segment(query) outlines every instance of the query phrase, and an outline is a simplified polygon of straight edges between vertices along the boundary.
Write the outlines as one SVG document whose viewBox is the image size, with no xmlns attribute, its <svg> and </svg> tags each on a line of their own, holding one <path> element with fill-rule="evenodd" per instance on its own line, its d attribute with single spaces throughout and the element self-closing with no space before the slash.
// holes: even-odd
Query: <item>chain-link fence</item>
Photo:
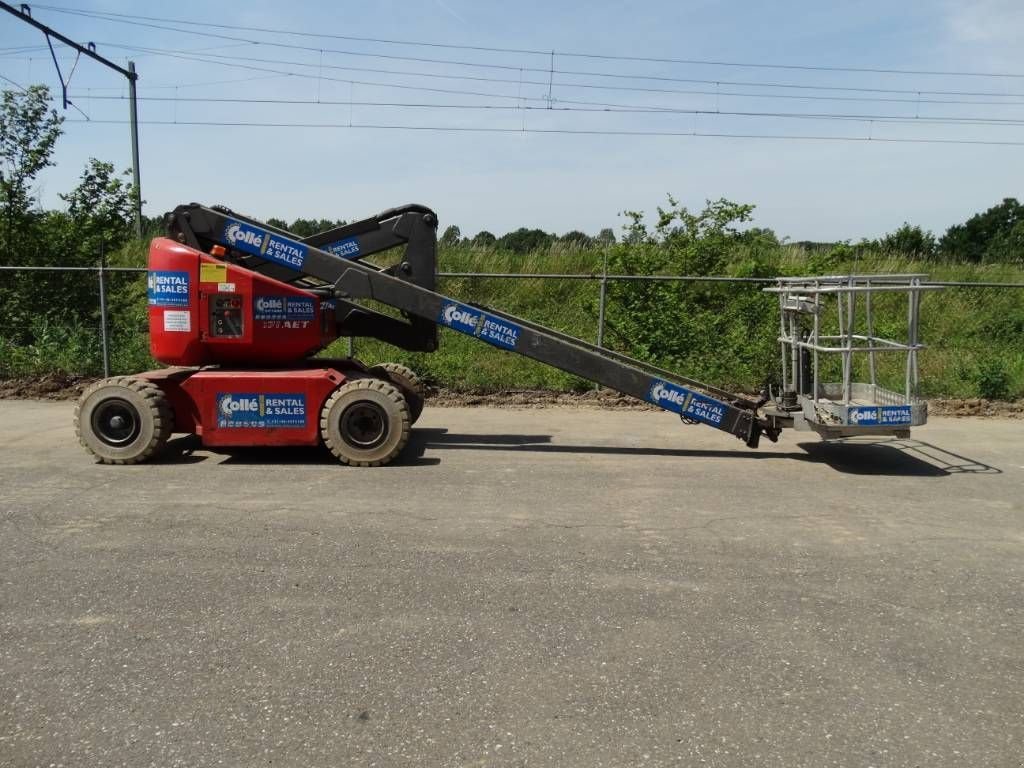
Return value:
<svg viewBox="0 0 1024 768">
<path fill-rule="evenodd" d="M 726 387 L 741 389 L 760 385 L 778 360 L 776 300 L 761 291 L 773 278 L 572 274 L 440 272 L 437 290 L 462 301 L 493 307 L 603 346 Z M 0 376 L 56 371 L 92 375 L 128 372 L 149 366 L 145 269 L 122 267 L 0 266 Z M 938 281 L 949 290 L 930 294 L 922 311 L 924 340 L 934 346 L 922 358 L 922 378 L 931 384 L 923 394 L 959 396 L 1021 396 L 1024 383 L 1024 283 Z M 445 331 L 440 351 L 431 355 L 405 355 L 373 339 L 338 342 L 328 353 L 354 353 L 371 362 L 397 357 L 416 366 L 430 380 L 473 388 L 495 388 L 497 381 L 524 388 L 583 388 L 587 384 L 567 374 L 516 356 L 509 356 L 460 335 Z"/>
</svg>

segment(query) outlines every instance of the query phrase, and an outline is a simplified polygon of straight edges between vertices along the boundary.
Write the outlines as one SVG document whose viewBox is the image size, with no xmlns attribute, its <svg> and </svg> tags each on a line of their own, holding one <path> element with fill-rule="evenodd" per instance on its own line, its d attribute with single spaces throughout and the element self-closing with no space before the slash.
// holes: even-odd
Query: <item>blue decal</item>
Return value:
<svg viewBox="0 0 1024 768">
<path fill-rule="evenodd" d="M 190 291 L 190 274 L 185 271 L 150 271 L 147 280 L 147 289 L 148 305 L 153 306 L 164 306 L 185 307 L 189 305 Z"/>
<path fill-rule="evenodd" d="M 253 302 L 254 310 L 254 319 L 260 321 L 309 320 L 315 319 L 314 299 L 310 297 L 288 296 L 276 295 L 274 296 L 254 296 Z"/>
<path fill-rule="evenodd" d="M 306 399 L 303 393 L 217 393 L 217 427 L 222 428 L 255 428 L 274 427 L 301 428 L 306 426 Z"/>
<path fill-rule="evenodd" d="M 224 238 L 233 248 L 280 264 L 296 271 L 301 270 L 308 252 L 307 246 L 284 237 L 245 223 L 229 219 L 224 231 Z"/>
<path fill-rule="evenodd" d="M 357 237 L 350 237 L 324 246 L 323 249 L 335 255 L 348 259 L 353 259 L 359 256 L 361 251 Z"/>
<path fill-rule="evenodd" d="M 864 426 L 874 426 L 878 424 L 878 407 L 864 407 L 862 406 L 849 409 L 848 414 L 848 420 L 851 425 Z"/>
<path fill-rule="evenodd" d="M 285 296 L 254 296 L 254 320 L 281 320 L 285 319 Z"/>
<path fill-rule="evenodd" d="M 664 409 L 682 414 L 689 418 L 717 427 L 723 423 L 727 410 L 727 405 L 714 399 L 674 384 L 657 379 L 652 382 L 647 394 L 648 401 Z"/>
<path fill-rule="evenodd" d="M 448 301 L 443 304 L 438 318 L 438 322 L 459 332 L 476 337 L 494 346 L 510 350 L 516 349 L 521 332 L 520 327 L 504 319 L 478 309 L 453 301 Z"/>
<path fill-rule="evenodd" d="M 315 315 L 314 305 L 314 299 L 310 297 L 301 297 L 291 296 L 287 298 L 286 307 L 286 314 L 291 319 L 313 319 Z"/>
<path fill-rule="evenodd" d="M 899 405 L 901 406 L 857 407 L 849 409 L 849 424 L 859 426 L 898 426 L 911 424 L 912 418 L 912 409 L 910 405 Z"/>
<path fill-rule="evenodd" d="M 881 408 L 881 423 L 885 425 L 910 425 L 912 418 L 912 411 L 911 406 L 907 405 L 901 406 L 886 406 Z"/>
<path fill-rule="evenodd" d="M 648 401 L 664 409 L 682 413 L 689 390 L 660 380 L 655 380 L 648 391 L 647 397 Z"/>
<path fill-rule="evenodd" d="M 721 425 L 726 413 L 726 405 L 718 401 L 695 392 L 690 392 L 690 400 L 683 414 L 688 417 L 716 427 Z"/>
</svg>

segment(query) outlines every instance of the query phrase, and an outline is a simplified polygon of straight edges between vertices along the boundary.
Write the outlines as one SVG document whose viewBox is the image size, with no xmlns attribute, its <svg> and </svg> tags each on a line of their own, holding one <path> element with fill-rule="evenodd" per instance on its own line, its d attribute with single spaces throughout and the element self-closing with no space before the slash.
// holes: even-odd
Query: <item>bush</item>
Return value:
<svg viewBox="0 0 1024 768">
<path fill-rule="evenodd" d="M 977 391 L 981 397 L 992 400 L 1004 400 L 1009 398 L 1011 378 L 1006 362 L 999 356 L 984 357 L 977 367 L 976 376 Z"/>
</svg>

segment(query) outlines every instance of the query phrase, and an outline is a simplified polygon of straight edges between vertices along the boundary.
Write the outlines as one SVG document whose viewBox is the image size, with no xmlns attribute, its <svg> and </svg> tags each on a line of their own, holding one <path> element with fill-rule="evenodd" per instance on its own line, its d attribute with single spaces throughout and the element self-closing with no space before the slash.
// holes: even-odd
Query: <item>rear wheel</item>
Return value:
<svg viewBox="0 0 1024 768">
<path fill-rule="evenodd" d="M 147 461 L 163 449 L 173 430 L 173 414 L 164 394 L 155 384 L 138 378 L 125 376 L 105 379 L 86 389 L 75 408 L 75 431 L 82 445 L 104 464 L 132 464 Z"/>
<path fill-rule="evenodd" d="M 411 424 L 416 424 L 423 410 L 425 398 L 424 386 L 417 374 L 408 367 L 398 363 L 387 362 L 373 366 L 369 370 L 370 374 L 390 381 L 401 389 L 406 398 L 409 408 Z"/>
<path fill-rule="evenodd" d="M 340 387 L 328 398 L 321 411 L 320 432 L 325 445 L 341 462 L 355 466 L 378 466 L 388 464 L 397 457 L 408 442 L 411 422 L 409 408 L 403 391 L 390 382 L 375 378 L 364 378 L 350 381 Z"/>
</svg>

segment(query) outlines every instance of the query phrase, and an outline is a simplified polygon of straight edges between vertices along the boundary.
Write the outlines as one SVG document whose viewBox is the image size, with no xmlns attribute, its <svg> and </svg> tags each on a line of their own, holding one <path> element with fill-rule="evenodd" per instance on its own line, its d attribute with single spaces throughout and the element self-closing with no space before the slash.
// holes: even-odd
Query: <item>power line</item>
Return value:
<svg viewBox="0 0 1024 768">
<path fill-rule="evenodd" d="M 900 115 L 825 113 L 807 113 L 690 109 L 663 107 L 641 107 L 611 104 L 588 107 L 564 106 L 537 106 L 510 104 L 468 104 L 334 100 L 306 100 L 274 98 L 143 96 L 138 100 L 166 103 L 268 104 L 298 106 L 348 106 L 398 108 L 414 108 L 495 111 L 516 111 L 520 110 L 550 112 L 691 115 L 820 120 L 837 120 L 841 121 L 921 124 L 1017 126 L 1024 125 L 1024 119 L 987 118 L 970 116 L 935 116 L 913 117 Z M 97 100 L 125 100 L 124 96 L 91 96 Z M 546 99 L 530 99 L 534 101 L 546 101 Z"/>
<path fill-rule="evenodd" d="M 28 92 L 27 88 L 18 83 L 12 79 L 0 73 L 0 78 L 14 86 L 24 93 Z"/>
<path fill-rule="evenodd" d="M 337 50 L 300 48 L 314 52 L 327 52 L 352 56 L 473 67 L 491 68 L 523 72 L 540 72 L 550 75 L 556 74 L 583 77 L 601 77 L 613 79 L 637 80 L 734 87 L 746 87 L 856 93 L 878 93 L 882 94 L 1024 98 L 1024 92 L 961 91 L 833 86 L 750 81 L 719 80 L 611 73 L 485 64 L 418 57 L 410 57 Z M 338 70 L 379 72 L 451 79 L 465 79 L 547 86 L 549 81 L 493 78 L 475 76 L 372 69 L 314 62 L 305 62 L 210 53 L 203 54 L 214 58 Z M 143 52 L 153 55 L 185 54 L 203 52 L 127 45 L 114 43 L 101 43 L 110 47 Z M 616 90 L 649 90 L 677 93 L 681 91 L 637 88 L 623 88 L 558 81 L 555 85 L 567 87 L 589 87 Z M 239 45 L 255 44 L 248 42 Z"/>
<path fill-rule="evenodd" d="M 236 57 L 206 58 L 212 54 L 199 56 L 173 50 L 111 44 L 115 47 L 154 53 L 161 56 L 246 70 L 268 72 L 280 75 L 380 87 L 387 87 L 469 95 L 476 95 L 519 100 L 523 97 L 505 94 L 483 93 L 462 90 L 431 88 L 406 84 L 384 83 L 331 77 L 318 73 L 295 72 L 237 63 L 246 59 Z M 587 84 L 575 84 L 561 83 L 563 87 L 635 93 L 648 93 L 682 95 L 731 96 L 735 97 L 776 98 L 852 101 L 878 101 L 913 104 L 950 104 L 1004 106 L 1024 106 L 1024 102 L 930 99 L 869 99 L 780 94 L 760 94 L 726 91 L 713 91 L 670 89 L 633 88 Z M 381 74 L 479 82 L 492 82 L 510 85 L 528 85 L 547 86 L 545 82 L 534 80 L 523 80 L 464 75 L 453 75 L 373 68 L 345 67 L 334 65 L 323 65 L 325 68 Z M 282 62 L 280 63 L 309 67 L 319 66 L 300 62 Z M 247 59 L 267 63 L 280 62 L 276 59 Z M 573 100 L 559 99 L 565 103 Z"/>
<path fill-rule="evenodd" d="M 757 62 L 741 62 L 722 60 L 691 59 L 601 54 L 590 52 L 554 51 L 557 56 L 613 61 L 619 61 L 787 70 L 937 76 L 953 76 L 999 78 L 1024 78 L 1024 73 L 1006 72 L 986 72 L 962 70 L 937 70 L 785 64 Z M 213 28 L 237 30 L 271 34 L 281 34 L 307 38 L 334 39 L 392 45 L 400 45 L 496 53 L 504 53 L 549 56 L 552 50 L 542 50 L 488 46 L 449 44 L 431 42 L 354 36 L 232 24 L 222 24 L 204 21 L 202 25 Z M 56 12 L 90 17 L 106 21 L 137 20 L 189 25 L 196 22 L 191 20 L 76 9 L 59 6 L 39 4 L 35 7 Z"/>
<path fill-rule="evenodd" d="M 827 101 L 873 103 L 895 103 L 919 105 L 929 104 L 1024 107 L 1024 101 L 999 101 L 947 99 L 830 96 L 801 94 L 771 94 L 724 90 L 686 89 L 671 91 L 672 94 L 801 101 Z M 283 72 L 279 75 L 171 84 L 140 85 L 138 89 L 157 90 L 199 87 L 273 79 L 280 77 L 296 77 L 309 80 L 321 79 L 318 74 L 299 72 Z M 460 76 L 429 73 L 367 68 L 336 68 L 377 73 L 448 79 L 468 79 Z M 233 66 L 244 69 L 249 68 L 240 64 L 236 65 L 220 61 L 201 59 L 185 59 L 224 66 Z M 495 79 L 484 80 L 512 84 L 530 85 L 531 81 Z M 600 102 L 578 101 L 555 97 L 554 102 L 596 104 Z M 122 90 L 116 87 L 90 87 L 88 91 Z M 497 94 L 481 94 L 492 96 L 517 99 L 526 97 Z M 325 78 L 335 82 L 350 83 L 349 79 Z M 155 54 L 174 58 L 184 58 L 172 53 Z M 139 50 L 155 50 L 129 46 L 115 46 Z M 452 91 L 468 95 L 472 92 Z M 301 64 L 310 67 L 319 66 L 314 64 Z"/>
<path fill-rule="evenodd" d="M 168 57 L 213 64 L 246 70 L 266 72 L 281 76 L 294 76 L 310 79 L 318 79 L 364 86 L 456 95 L 506 99 L 521 103 L 525 101 L 543 101 L 548 104 L 547 99 L 540 99 L 533 97 L 458 89 L 439 88 L 407 84 L 360 80 L 294 72 L 231 62 L 184 54 L 166 52 L 162 54 Z M 616 105 L 598 102 L 559 99 L 559 103 L 567 103 L 588 106 L 612 106 L 625 108 L 636 108 L 636 105 Z M 672 111 L 672 107 L 659 107 L 657 111 Z M 384 73 L 396 74 L 393 71 L 383 70 Z"/>
<path fill-rule="evenodd" d="M 237 43 L 275 47 L 322 54 L 326 53 L 448 65 L 518 71 L 527 71 L 588 76 L 639 79 L 670 80 L 711 85 L 725 85 L 741 87 L 762 87 L 855 92 L 918 94 L 990 97 L 1024 97 L 1021 93 L 1004 93 L 988 91 L 943 91 L 931 89 L 886 89 L 861 87 L 817 86 L 803 84 L 713 80 L 686 78 L 665 78 L 652 76 L 558 70 L 553 67 L 547 68 L 523 67 L 511 65 L 373 53 L 324 48 L 253 39 L 200 31 L 193 28 L 178 28 L 125 20 L 131 18 L 150 18 L 119 14 L 110 14 L 125 18 L 109 18 L 97 12 L 64 10 L 62 11 L 95 19 L 232 41 Z M 228 25 L 203 24 L 207 26 L 236 29 Z M 590 85 L 586 87 L 577 83 L 576 87 L 612 88 L 608 86 Z M 133 48 L 113 43 L 102 43 L 114 47 Z M 655 89 L 638 89 L 659 92 L 672 92 Z M 314 66 L 299 62 L 299 66 Z M 562 86 L 572 86 L 568 83 L 558 83 Z"/>
<path fill-rule="evenodd" d="M 291 123 L 247 121 L 182 121 L 147 120 L 139 122 L 149 125 L 174 126 L 334 129 L 402 130 L 406 131 L 470 133 L 513 134 L 519 133 L 604 136 L 693 137 L 779 140 L 828 141 L 879 143 L 999 146 L 1024 146 L 1024 141 L 1011 141 L 972 139 L 941 139 L 937 138 L 811 135 L 682 131 L 627 130 L 599 129 L 521 128 L 384 124 L 362 123 Z M 126 124 L 125 120 L 69 120 L 73 122 L 93 124 Z"/>
</svg>

